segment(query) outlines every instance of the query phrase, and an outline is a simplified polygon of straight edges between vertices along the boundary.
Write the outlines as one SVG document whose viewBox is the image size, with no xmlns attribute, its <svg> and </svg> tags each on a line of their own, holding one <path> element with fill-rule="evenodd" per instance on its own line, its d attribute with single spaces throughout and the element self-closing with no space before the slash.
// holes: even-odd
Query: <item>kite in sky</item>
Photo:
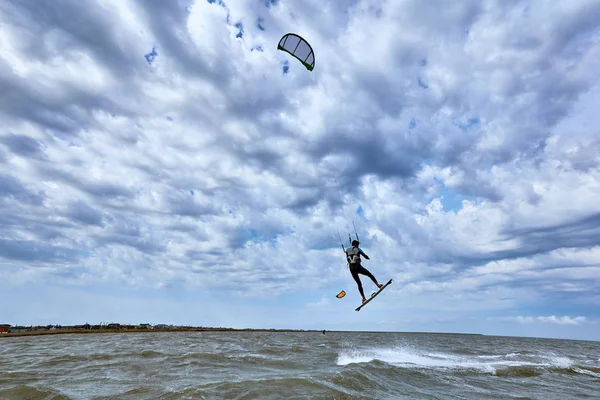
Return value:
<svg viewBox="0 0 600 400">
<path fill-rule="evenodd" d="M 277 48 L 282 51 L 287 52 L 300 61 L 309 71 L 313 70 L 315 63 L 315 59 L 313 49 L 307 41 L 298 35 L 293 33 L 286 33 L 280 40 Z"/>
</svg>

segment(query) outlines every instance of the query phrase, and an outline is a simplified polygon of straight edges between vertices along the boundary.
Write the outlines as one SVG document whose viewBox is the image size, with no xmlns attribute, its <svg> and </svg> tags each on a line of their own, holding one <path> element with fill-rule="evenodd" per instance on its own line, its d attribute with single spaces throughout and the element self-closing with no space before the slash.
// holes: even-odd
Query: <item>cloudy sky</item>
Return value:
<svg viewBox="0 0 600 400">
<path fill-rule="evenodd" d="M 15 324 L 158 323 L 232 327 L 455 332 L 600 340 L 600 28 L 600 1 L 499 0 L 448 2 L 437 0 L 344 0 L 325 2 L 318 0 L 137 0 L 60 1 L 10 0 L 0 2 L 0 264 L 1 322 Z M 382 282 L 395 282 L 359 313 L 360 295 L 346 265 L 337 230 L 346 245 L 354 224 L 369 259 L 363 263 Z M 313 46 L 316 63 L 312 72 L 276 46 L 287 32 L 299 33 Z M 376 287 L 363 276 L 367 296 Z M 342 289 L 348 293 L 342 300 L 334 296 Z"/>
</svg>

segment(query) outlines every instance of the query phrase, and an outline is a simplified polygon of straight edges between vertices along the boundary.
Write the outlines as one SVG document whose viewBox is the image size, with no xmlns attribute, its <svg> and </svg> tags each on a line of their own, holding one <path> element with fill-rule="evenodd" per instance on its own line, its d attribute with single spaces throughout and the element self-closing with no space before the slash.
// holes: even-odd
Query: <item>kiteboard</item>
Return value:
<svg viewBox="0 0 600 400">
<path fill-rule="evenodd" d="M 392 283 L 392 279 L 390 279 L 387 283 L 380 288 L 377 292 L 373 293 L 371 297 L 368 299 L 357 308 L 356 307 L 356 311 L 360 311 L 360 309 L 370 302 L 373 299 L 382 291 L 389 285 Z"/>
</svg>

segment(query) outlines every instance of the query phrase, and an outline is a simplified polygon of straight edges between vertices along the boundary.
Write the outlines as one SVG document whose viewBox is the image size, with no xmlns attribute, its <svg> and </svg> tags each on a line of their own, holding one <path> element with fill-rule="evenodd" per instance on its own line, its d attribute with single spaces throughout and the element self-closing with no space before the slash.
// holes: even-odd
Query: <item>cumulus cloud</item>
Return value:
<svg viewBox="0 0 600 400">
<path fill-rule="evenodd" d="M 433 313 L 449 297 L 456 313 L 502 310 L 523 316 L 522 307 L 542 308 L 559 300 L 592 318 L 599 288 L 600 154 L 595 110 L 600 106 L 600 4 L 593 0 L 577 0 L 549 8 L 544 1 L 468 1 L 450 5 L 445 2 L 339 1 L 334 2 L 162 1 L 58 1 L 46 5 L 32 0 L 0 4 L 0 126 L 0 257 L 5 266 L 0 275 L 11 282 L 43 281 L 49 284 L 108 285 L 143 288 L 171 287 L 232 293 L 246 299 L 339 289 L 341 282 L 354 289 L 345 267 L 336 230 L 345 238 L 354 221 L 376 276 L 395 280 L 387 295 Z M 275 45 L 286 32 L 298 32 L 314 46 L 316 63 L 312 73 Z"/>
<path fill-rule="evenodd" d="M 585 317 L 580 316 L 574 317 L 566 316 L 558 317 L 553 315 L 551 316 L 540 316 L 536 317 L 526 316 L 520 316 L 514 317 L 514 321 L 521 323 L 546 323 L 562 325 L 579 325 L 587 322 Z"/>
</svg>

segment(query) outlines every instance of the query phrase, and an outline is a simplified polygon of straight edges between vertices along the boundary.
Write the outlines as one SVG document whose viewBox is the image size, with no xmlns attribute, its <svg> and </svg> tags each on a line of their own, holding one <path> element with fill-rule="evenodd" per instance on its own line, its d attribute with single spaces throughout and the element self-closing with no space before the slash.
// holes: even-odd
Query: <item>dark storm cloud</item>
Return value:
<svg viewBox="0 0 600 400">
<path fill-rule="evenodd" d="M 0 199 L 13 199 L 24 204 L 37 205 L 41 205 L 44 199 L 43 193 L 37 193 L 29 189 L 22 184 L 20 180 L 10 175 L 4 173 L 0 173 Z"/>
<path fill-rule="evenodd" d="M 223 260 L 227 258 L 229 251 L 227 250 L 207 250 L 203 251 L 193 250 L 189 250 L 185 252 L 185 257 L 191 260 L 196 261 L 205 261 L 211 263 L 211 264 L 220 259 Z"/>
<path fill-rule="evenodd" d="M 88 94 L 77 88 L 61 88 L 59 94 L 54 91 L 40 93 L 34 82 L 23 81 L 13 75 L 8 76 L 0 76 L 0 83 L 3 87 L 3 94 L 0 98 L 0 111 L 13 118 L 30 121 L 52 132 L 60 137 L 67 137 L 79 134 L 86 127 L 95 123 L 91 116 L 90 110 L 105 108 L 116 111 L 114 104 L 109 100 Z"/>
<path fill-rule="evenodd" d="M 11 260 L 17 261 L 34 262 L 57 263 L 69 263 L 76 262 L 82 258 L 82 253 L 74 249 L 58 246 L 54 246 L 35 241 L 13 240 L 0 238 L 0 257 Z"/>
<path fill-rule="evenodd" d="M 206 233 L 201 231 L 199 226 L 197 224 L 180 222 L 178 223 L 172 223 L 166 226 L 168 230 L 180 232 L 185 234 L 189 234 L 201 239 L 206 239 L 207 237 Z"/>
<path fill-rule="evenodd" d="M 585 173 L 591 173 L 600 166 L 600 140 L 592 139 L 586 144 L 581 144 L 576 147 L 569 147 L 569 152 L 565 155 L 568 161 L 568 164 L 575 170 Z M 600 128 L 598 128 L 599 134 L 595 136 L 600 136 Z"/>
<path fill-rule="evenodd" d="M 97 2 L 89 2 L 83 3 L 76 0 L 58 0 L 50 2 L 42 2 L 35 0 L 8 1 L 14 6 L 11 10 L 11 22 L 24 27 L 32 27 L 29 33 L 41 37 L 50 38 L 50 33 L 57 43 L 53 43 L 48 40 L 40 40 L 30 41 L 28 47 L 25 52 L 31 59 L 45 62 L 56 55 L 57 49 L 50 44 L 58 44 L 64 50 L 80 48 L 93 55 L 95 59 L 121 75 L 128 75 L 132 73 L 135 62 L 139 56 L 131 53 L 120 37 L 122 26 L 114 21 L 120 17 L 117 13 Z"/>
<path fill-rule="evenodd" d="M 458 249 L 447 251 L 437 252 L 431 255 L 430 261 L 442 263 L 453 264 L 459 269 L 469 268 L 474 266 L 481 265 L 491 262 L 505 260 L 526 259 L 545 254 L 560 249 L 588 249 L 600 245 L 600 213 L 596 213 L 561 224 L 537 228 L 515 228 L 505 227 L 497 241 L 517 240 L 517 245 L 513 248 L 508 250 L 490 251 L 482 253 L 465 251 Z"/>
<path fill-rule="evenodd" d="M 356 194 L 361 187 L 360 182 L 363 176 L 374 175 L 382 179 L 400 178 L 405 179 L 413 178 L 423 164 L 434 155 L 431 145 L 423 138 L 405 139 L 404 135 L 388 136 L 367 130 L 353 134 L 334 132 L 323 137 L 318 142 L 308 145 L 315 163 L 325 156 L 338 155 L 348 160 L 349 166 L 343 171 L 344 175 L 339 177 L 340 188 L 345 192 Z"/>
<path fill-rule="evenodd" d="M 527 256 L 550 251 L 560 248 L 589 248 L 600 245 L 600 213 L 595 213 L 561 224 L 537 228 L 522 228 L 516 229 L 506 228 L 502 234 L 511 239 L 518 239 L 522 245 L 520 250 L 521 256 Z M 514 256 L 519 256 L 518 253 Z"/>
<path fill-rule="evenodd" d="M 127 199 L 131 198 L 136 194 L 133 190 L 116 183 L 98 181 L 100 182 L 94 182 L 86 181 L 86 178 L 82 176 L 76 176 L 68 172 L 60 170 L 54 167 L 47 166 L 44 168 L 38 168 L 38 173 L 41 179 L 44 179 L 63 183 L 95 197 L 97 200 L 104 198 L 123 198 Z"/>
<path fill-rule="evenodd" d="M 550 38 L 550 43 L 548 47 L 548 51 L 561 57 L 568 60 L 572 58 L 581 56 L 586 50 L 586 45 L 590 45 L 594 34 L 598 32 L 599 28 L 598 21 L 600 21 L 600 3 L 596 2 L 592 2 L 584 7 L 575 7 L 562 19 L 558 21 L 553 30 L 555 34 Z"/>
<path fill-rule="evenodd" d="M 146 254 L 155 254 L 164 253 L 167 249 L 162 237 L 162 232 L 146 222 L 140 221 L 121 213 L 105 219 L 105 226 L 102 233 L 91 235 L 95 242 L 97 247 L 105 247 L 115 245 L 130 247 Z"/>
<path fill-rule="evenodd" d="M 0 214 L 0 236 L 7 237 L 18 237 L 21 230 L 26 230 L 38 240 L 41 242 L 46 242 L 58 239 L 64 239 L 69 240 L 69 235 L 68 230 L 78 226 L 61 218 L 55 218 L 54 213 L 50 218 L 46 209 L 33 207 L 26 203 L 21 206 L 13 204 L 2 204 L 3 208 Z"/>
<path fill-rule="evenodd" d="M 14 134 L 8 134 L 10 135 L 0 136 L 0 143 L 5 145 L 9 149 L 11 153 L 19 155 L 25 157 L 36 157 L 42 155 L 44 152 L 44 146 L 41 142 L 30 137 L 24 135 Z"/>
<path fill-rule="evenodd" d="M 488 180 L 475 176 L 474 175 L 475 171 L 471 170 L 468 165 L 464 165 L 464 170 L 466 170 L 466 177 L 461 183 L 452 188 L 455 191 L 460 195 L 466 197 L 472 196 L 478 198 L 482 198 L 496 203 L 502 201 L 503 196 L 500 189 L 494 186 L 494 184 Z M 534 204 L 535 200 L 533 197 L 528 200 Z"/>
<path fill-rule="evenodd" d="M 99 246 L 106 246 L 113 245 L 130 247 L 137 250 L 142 253 L 156 255 L 160 253 L 164 253 L 167 249 L 164 244 L 150 238 L 129 236 L 121 234 L 106 234 L 94 237 Z"/>
<path fill-rule="evenodd" d="M 195 200 L 200 196 L 200 192 L 193 195 L 185 193 L 180 193 L 174 194 L 170 193 L 167 198 L 168 208 L 171 213 L 183 216 L 198 218 L 203 216 L 214 215 L 218 213 L 219 209 L 218 205 L 212 204 L 209 202 L 202 204 L 199 200 Z"/>
<path fill-rule="evenodd" d="M 81 54 L 88 55 L 101 70 L 106 70 L 121 83 L 112 90 L 99 90 L 101 83 L 93 80 L 89 82 L 94 88 L 68 81 L 54 81 L 45 70 L 43 74 L 33 73 L 24 79 L 0 59 L 0 85 L 3 89 L 0 98 L 0 114 L 4 113 L 8 118 L 32 122 L 41 127 L 50 139 L 54 136 L 68 139 L 90 128 L 102 129 L 97 119 L 98 112 L 116 116 L 133 117 L 138 113 L 132 109 L 134 102 L 129 100 L 143 95 L 138 87 L 132 83 L 132 74 L 142 75 L 146 72 L 138 67 L 144 64 L 136 38 L 129 38 L 128 25 L 121 20 L 117 12 L 96 2 L 84 3 L 68 0 L 60 0 L 51 3 L 25 0 L 6 2 L 0 10 L 7 18 L 5 22 L 15 28 L 16 39 L 21 43 L 21 50 L 30 62 L 49 63 L 54 66 L 58 51 L 65 64 L 81 64 Z M 13 138 L 8 140 L 14 151 L 34 151 L 33 147 L 23 148 L 24 142 L 18 143 Z M 70 65 L 65 72 L 72 75 L 74 66 Z M 125 142 L 131 137 L 121 137 Z M 121 96 L 114 96 L 115 92 L 120 92 Z M 55 74 L 61 73 L 57 68 Z"/>
<path fill-rule="evenodd" d="M 267 148 L 264 142 L 269 140 L 269 137 L 265 137 L 263 141 L 249 146 L 238 145 L 234 144 L 235 147 L 231 148 L 240 162 L 253 166 L 258 170 L 269 170 L 279 175 L 282 171 L 281 167 L 284 161 L 285 155 L 278 151 Z"/>
<path fill-rule="evenodd" d="M 90 206 L 86 203 L 80 200 L 69 203 L 68 208 L 66 215 L 72 220 L 81 223 L 85 225 L 103 226 L 103 218 L 102 213 L 98 210 Z"/>
</svg>

